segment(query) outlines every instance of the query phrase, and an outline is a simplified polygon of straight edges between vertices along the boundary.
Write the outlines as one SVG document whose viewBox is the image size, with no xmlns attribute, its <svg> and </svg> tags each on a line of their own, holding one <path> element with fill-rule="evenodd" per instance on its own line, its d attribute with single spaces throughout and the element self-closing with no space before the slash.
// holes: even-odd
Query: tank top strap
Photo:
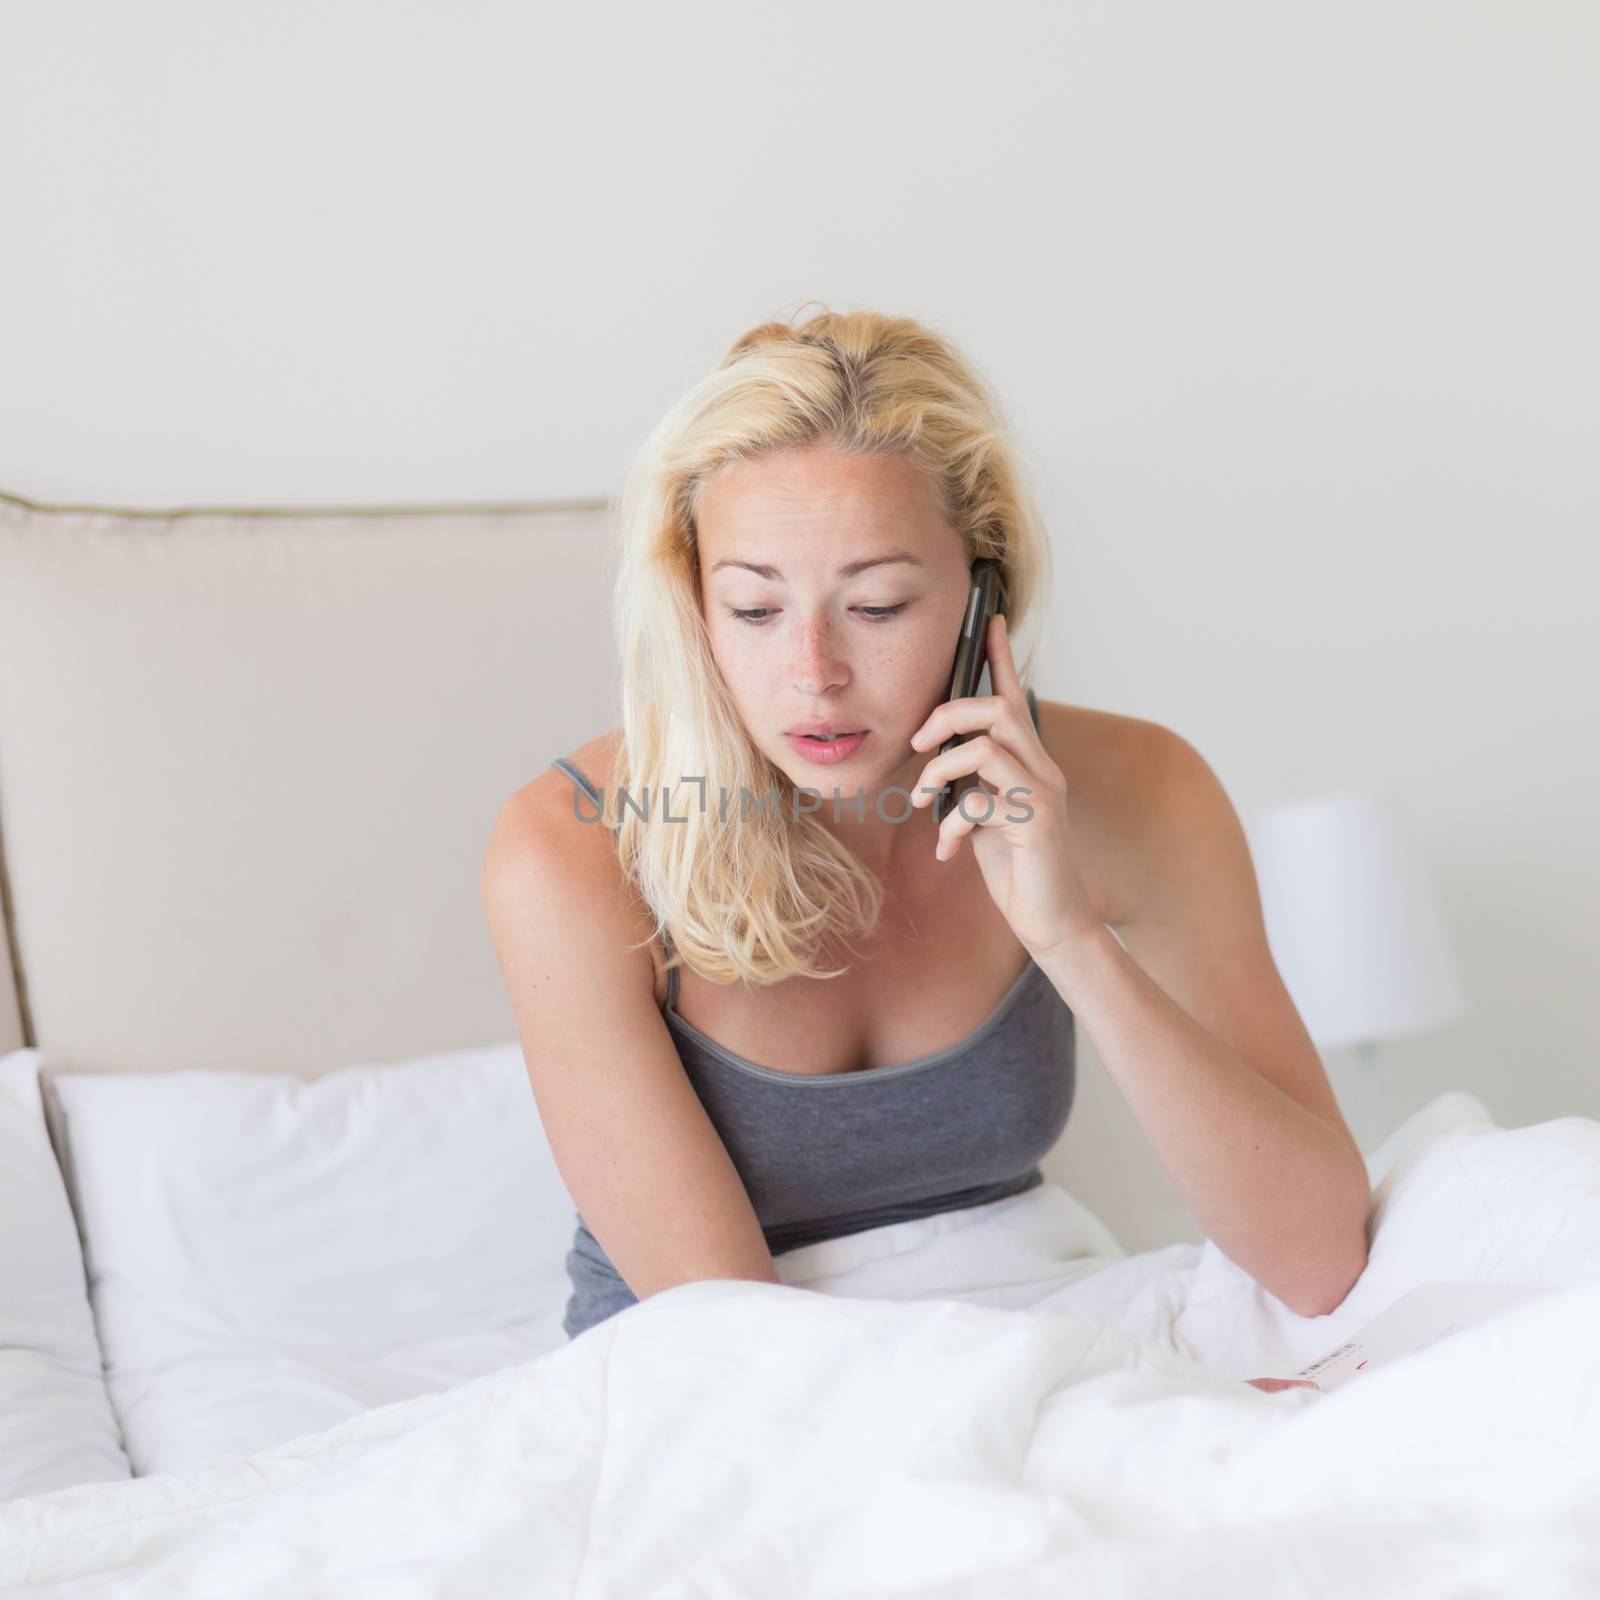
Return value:
<svg viewBox="0 0 1600 1600">
<path fill-rule="evenodd" d="M 561 757 L 552 761 L 550 765 L 563 773 L 576 785 L 595 807 L 597 815 L 603 814 L 603 796 L 587 776 L 569 758 Z M 679 986 L 679 967 L 671 966 L 668 971 L 668 981 L 666 1007 L 670 1010 L 676 1007 Z M 673 950 L 670 934 L 662 927 L 661 936 L 664 951 L 670 960 Z"/>
<path fill-rule="evenodd" d="M 596 809 L 597 816 L 603 813 L 603 798 L 600 792 L 587 776 L 569 758 L 560 757 L 549 763 L 552 767 L 563 772 L 583 793 L 592 803 Z"/>
<path fill-rule="evenodd" d="M 676 1011 L 679 988 L 679 978 L 680 968 L 676 965 L 671 965 L 668 970 L 667 994 L 665 1004 L 666 1010 Z M 663 948 L 669 958 L 673 955 L 673 948 L 670 935 L 663 926 L 661 933 Z"/>
</svg>

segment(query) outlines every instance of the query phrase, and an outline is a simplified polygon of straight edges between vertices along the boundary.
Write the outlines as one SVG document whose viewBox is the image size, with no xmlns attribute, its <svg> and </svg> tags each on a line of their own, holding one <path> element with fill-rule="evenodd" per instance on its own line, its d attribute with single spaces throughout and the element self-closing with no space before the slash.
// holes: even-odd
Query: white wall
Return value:
<svg viewBox="0 0 1600 1600">
<path fill-rule="evenodd" d="M 1600 312 L 1600 13 L 1583 3 L 933 3 L 451 4 L 8 0 L 0 30 L 0 488 L 39 499 L 143 505 L 478 500 L 609 494 L 649 425 L 748 323 L 812 299 L 912 313 L 954 335 L 998 385 L 1030 460 L 1055 540 L 1059 578 L 1041 692 L 1167 722 L 1207 754 L 1243 812 L 1368 781 L 1383 786 L 1424 846 L 1475 1006 L 1452 1028 L 1384 1049 L 1391 1119 L 1460 1084 L 1509 1124 L 1599 1110 L 1600 756 L 1595 728 Z M 1353 1120 L 1351 1061 L 1328 1061 Z"/>
</svg>

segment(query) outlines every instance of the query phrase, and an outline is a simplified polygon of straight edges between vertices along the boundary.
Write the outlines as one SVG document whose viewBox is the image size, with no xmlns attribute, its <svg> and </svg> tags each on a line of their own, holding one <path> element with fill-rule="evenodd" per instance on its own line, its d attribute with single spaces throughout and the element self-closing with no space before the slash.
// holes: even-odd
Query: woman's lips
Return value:
<svg viewBox="0 0 1600 1600">
<path fill-rule="evenodd" d="M 833 740 L 826 741 L 807 736 L 786 734 L 785 738 L 793 749 L 808 760 L 819 765 L 829 765 L 838 764 L 849 759 L 861 748 L 871 731 L 865 730 Z"/>
</svg>

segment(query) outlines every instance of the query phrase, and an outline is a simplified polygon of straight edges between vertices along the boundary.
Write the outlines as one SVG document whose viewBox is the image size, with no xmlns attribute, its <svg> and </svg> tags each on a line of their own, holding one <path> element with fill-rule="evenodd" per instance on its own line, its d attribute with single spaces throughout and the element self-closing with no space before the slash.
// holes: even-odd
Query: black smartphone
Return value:
<svg viewBox="0 0 1600 1600">
<path fill-rule="evenodd" d="M 971 569 L 971 586 L 955 656 L 947 701 L 976 695 L 986 663 L 989 626 L 998 604 L 1000 565 L 996 559 L 985 558 L 974 562 Z M 959 803 L 963 794 L 980 783 L 977 774 L 966 773 L 951 781 L 933 799 L 933 814 L 937 826 Z M 940 745 L 939 754 L 955 748 L 973 736 L 969 733 L 957 733 Z"/>
</svg>

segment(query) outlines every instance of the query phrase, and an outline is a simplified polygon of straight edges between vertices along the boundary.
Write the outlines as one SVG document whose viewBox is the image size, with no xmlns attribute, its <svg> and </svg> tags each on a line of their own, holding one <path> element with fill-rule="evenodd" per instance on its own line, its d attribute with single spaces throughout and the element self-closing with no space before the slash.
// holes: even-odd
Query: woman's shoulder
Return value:
<svg viewBox="0 0 1600 1600">
<path fill-rule="evenodd" d="M 595 809 L 567 772 L 555 766 L 554 759 L 509 798 L 508 804 L 515 803 L 525 814 L 530 824 L 545 827 L 554 824 L 558 834 L 567 832 L 562 823 L 571 821 L 589 831 L 606 832 L 597 822 L 585 822 Z M 618 727 L 564 752 L 562 757 L 598 789 L 609 788 L 611 763 L 622 735 Z"/>
<path fill-rule="evenodd" d="M 1153 721 L 1097 708 L 1036 698 L 1041 742 L 1072 781 L 1066 764 L 1069 760 L 1085 779 L 1094 773 L 1121 776 L 1135 781 L 1151 777 L 1151 763 L 1160 755 L 1164 742 L 1171 737 L 1170 730 Z"/>
<path fill-rule="evenodd" d="M 612 834 L 597 817 L 594 803 L 565 771 L 551 764 L 506 798 L 495 830 L 505 854 L 525 853 L 556 865 L 558 903 L 543 906 L 545 915 L 618 918 L 618 936 L 630 944 L 651 940 L 655 924 L 642 900 L 626 881 Z M 615 728 L 567 751 L 564 757 L 598 789 L 609 787 L 610 762 L 622 735 Z M 649 954 L 640 956 L 657 992 L 662 988 L 663 962 L 652 941 Z"/>
<path fill-rule="evenodd" d="M 617 875 L 618 862 L 613 837 L 596 815 L 595 803 L 566 771 L 554 765 L 555 758 L 505 799 L 495 826 L 496 835 L 526 849 L 567 859 L 576 873 L 607 881 L 599 886 L 610 887 Z M 598 790 L 609 786 L 609 764 L 621 731 L 616 729 L 563 752 L 564 758 Z"/>
</svg>

